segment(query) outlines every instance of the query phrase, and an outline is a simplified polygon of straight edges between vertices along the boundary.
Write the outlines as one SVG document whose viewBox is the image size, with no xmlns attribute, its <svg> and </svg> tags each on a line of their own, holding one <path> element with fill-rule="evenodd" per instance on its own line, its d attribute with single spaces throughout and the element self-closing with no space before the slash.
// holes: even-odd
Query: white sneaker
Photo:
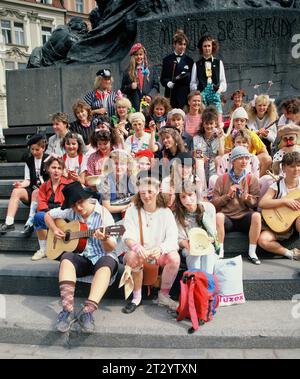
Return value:
<svg viewBox="0 0 300 379">
<path fill-rule="evenodd" d="M 32 257 L 31 260 L 36 261 L 42 259 L 46 257 L 46 252 L 43 250 L 42 249 L 38 250 Z"/>
<path fill-rule="evenodd" d="M 179 304 L 175 301 L 173 300 L 168 296 L 164 294 L 160 291 L 158 294 L 158 299 L 157 297 L 156 303 L 161 306 L 165 306 L 170 308 L 172 310 L 176 311 L 176 308 L 177 310 Z"/>
<path fill-rule="evenodd" d="M 293 260 L 298 260 L 299 262 L 300 258 L 300 250 L 298 248 L 294 248 L 293 250 L 292 248 L 293 256 Z"/>
</svg>

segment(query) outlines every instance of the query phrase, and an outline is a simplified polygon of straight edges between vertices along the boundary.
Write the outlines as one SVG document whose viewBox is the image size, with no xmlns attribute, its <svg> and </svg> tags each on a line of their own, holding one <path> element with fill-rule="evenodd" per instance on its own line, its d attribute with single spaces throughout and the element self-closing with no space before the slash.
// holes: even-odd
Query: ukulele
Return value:
<svg viewBox="0 0 300 379">
<path fill-rule="evenodd" d="M 265 221 L 272 231 L 276 233 L 284 233 L 288 231 L 292 226 L 295 221 L 300 215 L 300 210 L 294 212 L 291 208 L 284 206 L 272 209 L 262 209 L 262 215 Z M 300 201 L 300 190 L 298 189 L 291 192 L 283 198 L 293 199 L 299 201 Z"/>
<path fill-rule="evenodd" d="M 54 235 L 53 231 L 49 229 L 47 237 L 46 255 L 49 259 L 54 260 L 65 252 L 81 253 L 85 250 L 87 243 L 87 239 L 93 236 L 96 230 L 104 231 L 104 226 L 96 229 L 88 229 L 87 225 L 78 221 L 67 222 L 62 219 L 55 219 L 55 225 L 65 233 L 65 237 L 62 239 L 57 239 Z M 124 225 L 113 225 L 105 227 L 105 234 L 112 236 L 120 236 L 124 234 L 125 230 Z"/>
</svg>

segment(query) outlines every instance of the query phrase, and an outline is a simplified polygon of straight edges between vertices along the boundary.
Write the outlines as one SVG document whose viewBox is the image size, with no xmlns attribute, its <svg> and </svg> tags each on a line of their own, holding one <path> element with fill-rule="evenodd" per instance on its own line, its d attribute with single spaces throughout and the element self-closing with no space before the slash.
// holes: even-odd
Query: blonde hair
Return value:
<svg viewBox="0 0 300 379">
<path fill-rule="evenodd" d="M 127 174 L 129 177 L 135 175 L 137 170 L 136 169 L 136 162 L 132 156 L 124 150 L 115 150 L 110 153 L 109 157 L 105 160 L 103 168 L 104 173 L 107 174 L 112 173 L 114 169 L 113 163 L 117 160 L 119 161 L 127 164 Z"/>
<path fill-rule="evenodd" d="M 144 67 L 147 68 L 148 68 L 148 63 L 147 52 L 146 50 L 143 46 L 135 53 L 131 55 L 129 64 L 129 68 L 128 72 L 130 79 L 134 82 L 138 80 L 136 74 L 136 65 L 135 56 L 138 51 L 141 49 L 143 50 L 144 54 Z"/>
<path fill-rule="evenodd" d="M 105 79 L 101 76 L 96 76 L 94 83 L 93 89 L 96 90 L 101 89 L 102 87 L 102 80 Z M 113 81 L 113 77 L 111 77 L 110 80 L 111 80 L 110 84 L 109 88 L 110 86 L 109 90 L 113 89 L 112 88 Z"/>
<path fill-rule="evenodd" d="M 262 95 L 257 96 L 255 100 L 255 106 L 252 105 L 252 103 L 249 103 L 247 107 L 247 111 L 249 116 L 249 122 L 254 121 L 257 115 L 257 113 L 256 106 L 262 103 L 267 103 L 268 107 L 266 113 L 271 123 L 272 122 L 273 122 L 278 118 L 278 114 L 276 106 L 270 99 L 269 95 L 265 94 L 260 94 Z"/>
<path fill-rule="evenodd" d="M 129 99 L 124 97 L 125 98 L 117 98 L 115 104 L 115 109 L 117 112 L 117 107 L 119 106 L 123 106 L 127 108 L 128 110 L 128 111 L 132 108 L 132 104 Z"/>
</svg>

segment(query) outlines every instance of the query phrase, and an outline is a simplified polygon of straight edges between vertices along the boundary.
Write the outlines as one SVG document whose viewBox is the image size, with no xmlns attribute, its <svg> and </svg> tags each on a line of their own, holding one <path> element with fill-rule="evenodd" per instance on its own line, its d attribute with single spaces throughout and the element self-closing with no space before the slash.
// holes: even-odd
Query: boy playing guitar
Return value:
<svg viewBox="0 0 300 379">
<path fill-rule="evenodd" d="M 95 327 L 94 323 L 93 312 L 97 310 L 99 303 L 110 285 L 114 280 L 118 271 L 118 259 L 114 251 L 117 245 L 115 239 L 98 230 L 94 234 L 92 238 L 88 239 L 86 246 L 82 254 L 65 253 L 61 256 L 59 274 L 59 285 L 63 308 L 58 317 L 56 324 L 56 329 L 61 332 L 65 332 L 69 330 L 71 326 L 75 321 L 79 322 L 82 331 L 88 333 L 93 332 Z M 91 194 L 86 191 L 78 181 L 65 186 L 63 190 L 65 200 L 61 208 L 54 209 L 47 213 L 45 217 L 45 221 L 57 239 L 61 240 L 65 238 L 65 233 L 56 226 L 55 219 L 63 219 L 71 221 L 76 220 L 86 223 L 89 229 L 96 229 L 104 226 L 113 225 L 114 221 L 109 211 L 102 207 L 97 201 L 90 199 Z M 74 317 L 74 297 L 76 278 L 85 276 L 87 275 L 94 275 L 90 291 L 89 296 L 84 306 L 78 314 Z"/>
<path fill-rule="evenodd" d="M 300 186 L 300 153 L 296 152 L 286 153 L 282 160 L 282 168 L 285 175 L 285 178 L 273 184 L 268 190 L 260 201 L 259 206 L 264 210 L 277 209 L 283 207 L 287 207 L 289 210 L 289 214 L 296 212 L 300 215 L 300 203 L 299 196 L 292 198 L 287 195 L 292 193 L 294 190 L 296 195 L 299 194 Z M 293 235 L 295 230 L 300 234 L 300 216 L 295 218 L 294 224 L 287 232 L 281 233 L 276 233 L 266 226 L 260 236 L 258 242 L 259 246 L 269 252 L 286 257 L 292 260 L 300 260 L 300 250 L 297 248 L 290 250 L 282 246 L 278 241 L 288 240 Z"/>
</svg>

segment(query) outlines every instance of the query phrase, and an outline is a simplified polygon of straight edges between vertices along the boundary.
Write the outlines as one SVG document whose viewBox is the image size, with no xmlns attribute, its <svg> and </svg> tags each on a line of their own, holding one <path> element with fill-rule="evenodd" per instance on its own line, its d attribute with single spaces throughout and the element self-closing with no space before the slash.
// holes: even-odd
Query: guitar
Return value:
<svg viewBox="0 0 300 379">
<path fill-rule="evenodd" d="M 69 252 L 82 253 L 86 247 L 88 237 L 92 237 L 96 230 L 104 231 L 104 228 L 102 227 L 95 229 L 88 229 L 87 225 L 78 221 L 73 221 L 69 223 L 62 219 L 55 219 L 55 225 L 65 233 L 65 238 L 61 240 L 55 237 L 53 231 L 49 229 L 47 237 L 46 255 L 49 259 L 54 260 L 65 252 Z M 120 236 L 124 234 L 125 230 L 124 225 L 113 225 L 105 227 L 105 234 L 112 236 Z"/>
<path fill-rule="evenodd" d="M 281 207 L 274 209 L 262 209 L 262 215 L 265 221 L 272 231 L 276 233 L 284 233 L 288 231 L 292 226 L 295 221 L 300 215 L 300 211 L 295 211 L 285 206 Z M 297 189 L 291 192 L 286 196 L 284 198 L 300 201 L 300 190 Z"/>
</svg>

